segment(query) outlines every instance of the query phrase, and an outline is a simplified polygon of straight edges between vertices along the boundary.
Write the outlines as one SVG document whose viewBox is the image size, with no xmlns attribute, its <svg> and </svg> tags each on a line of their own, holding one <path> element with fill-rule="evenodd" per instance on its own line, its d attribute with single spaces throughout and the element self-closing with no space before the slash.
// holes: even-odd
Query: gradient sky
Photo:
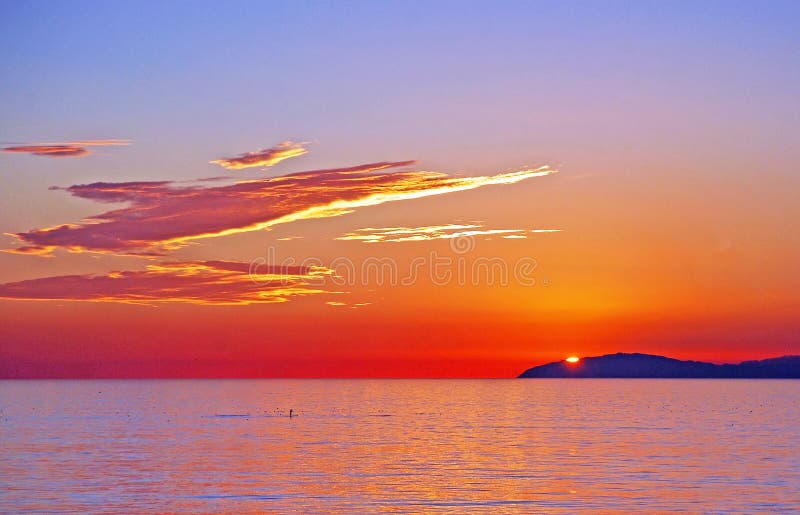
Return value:
<svg viewBox="0 0 800 515">
<path fill-rule="evenodd" d="M 800 4 L 794 2 L 399 2 L 393 3 L 267 2 L 7 2 L 0 3 L 0 219 L 0 305 L 0 377 L 291 376 L 512 376 L 533 365 L 573 355 L 634 351 L 721 362 L 800 353 L 800 169 Z M 533 285 L 510 279 L 505 285 L 468 272 L 466 281 L 432 279 L 432 254 L 451 259 L 452 273 L 481 259 L 498 259 L 508 267 L 534 258 Z M 392 259 L 401 277 L 422 257 L 417 280 L 393 286 L 361 272 L 342 278 L 342 262 L 363 271 L 364 261 Z M 301 267 L 275 268 L 290 257 Z"/>
</svg>

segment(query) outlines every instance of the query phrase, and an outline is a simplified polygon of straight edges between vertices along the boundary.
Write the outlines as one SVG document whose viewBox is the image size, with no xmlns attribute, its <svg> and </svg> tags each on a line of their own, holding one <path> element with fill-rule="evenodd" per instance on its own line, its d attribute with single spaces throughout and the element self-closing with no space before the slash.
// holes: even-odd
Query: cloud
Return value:
<svg viewBox="0 0 800 515">
<path fill-rule="evenodd" d="M 347 168 L 312 171 L 278 177 L 240 181 L 233 184 L 207 187 L 200 185 L 181 185 L 168 181 L 153 182 L 95 183 L 64 188 L 74 196 L 105 203 L 128 203 L 126 207 L 107 211 L 80 222 L 13 234 L 24 246 L 7 252 L 47 254 L 58 247 L 73 252 L 94 252 L 148 256 L 161 255 L 196 240 L 267 229 L 275 225 L 301 220 L 337 216 L 361 207 L 463 191 L 491 185 L 511 184 L 556 172 L 547 167 L 476 177 L 457 177 L 430 171 L 393 171 L 389 169 L 411 165 L 413 161 L 371 163 Z"/>
<path fill-rule="evenodd" d="M 234 170 L 256 167 L 269 167 L 287 159 L 304 155 L 308 152 L 302 143 L 296 143 L 289 141 L 285 141 L 271 148 L 245 153 L 235 157 L 221 159 L 210 161 L 210 163 L 219 165 L 227 169 Z"/>
<path fill-rule="evenodd" d="M 506 239 L 527 239 L 526 233 L 559 232 L 555 229 L 539 229 L 535 230 L 519 229 L 486 229 L 483 225 L 471 224 L 450 224 L 445 225 L 414 227 L 362 228 L 339 237 L 336 240 L 355 240 L 370 243 L 401 242 L 424 241 L 440 239 L 450 239 L 466 237 L 500 235 Z"/>
<path fill-rule="evenodd" d="M 83 147 L 72 145 L 27 145 L 2 148 L 2 152 L 7 153 L 27 153 L 38 156 L 59 157 L 81 157 L 90 154 L 90 151 Z"/>
<path fill-rule="evenodd" d="M 103 274 L 58 276 L 0 284 L 0 299 L 29 300 L 54 300 L 127 303 L 136 304 L 182 303 L 220 305 L 239 305 L 284 302 L 294 296 L 326 293 L 314 285 L 333 271 L 323 267 L 297 267 L 261 266 L 252 268 L 248 263 L 229 261 L 184 261 L 153 264 L 140 271 L 116 271 Z"/>
<path fill-rule="evenodd" d="M 363 307 L 368 306 L 372 304 L 371 302 L 365 302 L 355 303 L 349 304 L 345 302 L 335 301 L 329 301 L 325 303 L 330 306 L 337 307 L 348 307 L 351 309 L 357 309 Z"/>
<path fill-rule="evenodd" d="M 93 153 L 85 147 L 92 146 L 125 146 L 130 144 L 130 140 L 87 140 L 85 141 L 75 141 L 59 143 L 34 143 L 7 147 L 0 149 L 1 153 L 25 153 L 38 156 L 57 157 L 84 157 Z"/>
</svg>

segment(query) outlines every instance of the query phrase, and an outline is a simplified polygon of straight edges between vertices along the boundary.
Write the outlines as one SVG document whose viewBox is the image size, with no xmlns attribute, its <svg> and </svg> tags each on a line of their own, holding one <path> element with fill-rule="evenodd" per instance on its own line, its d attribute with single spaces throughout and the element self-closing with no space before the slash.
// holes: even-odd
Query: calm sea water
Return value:
<svg viewBox="0 0 800 515">
<path fill-rule="evenodd" d="M 372 513 L 376 512 L 517 513 L 594 511 L 800 511 L 800 381 L 734 380 L 242 380 L 0 381 L 0 511 L 148 512 L 232 512 Z"/>
</svg>

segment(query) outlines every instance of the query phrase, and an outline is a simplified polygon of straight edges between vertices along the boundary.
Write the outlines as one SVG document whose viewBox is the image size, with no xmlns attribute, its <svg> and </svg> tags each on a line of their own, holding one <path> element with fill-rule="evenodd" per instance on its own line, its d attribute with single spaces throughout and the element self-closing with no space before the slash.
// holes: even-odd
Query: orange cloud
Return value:
<svg viewBox="0 0 800 515">
<path fill-rule="evenodd" d="M 219 165 L 227 169 L 236 170 L 255 167 L 269 167 L 287 159 L 303 155 L 308 152 L 302 143 L 296 143 L 289 141 L 285 141 L 271 148 L 259 150 L 254 152 L 248 152 L 235 157 L 221 159 L 210 161 L 210 163 Z"/>
<path fill-rule="evenodd" d="M 423 171 L 384 171 L 390 168 L 411 165 L 413 161 L 375 163 L 346 168 L 305 172 L 279 177 L 241 181 L 228 185 L 211 187 L 195 186 L 179 186 L 171 182 L 94 183 L 66 188 L 73 196 L 104 202 L 127 202 L 129 206 L 105 212 L 77 223 L 13 234 L 24 246 L 7 252 L 45 254 L 57 248 L 75 252 L 85 251 L 137 255 L 160 255 L 183 246 L 189 241 L 267 229 L 275 225 L 301 220 L 337 216 L 361 207 L 468 190 L 490 185 L 511 184 L 555 172 L 547 167 L 476 177 L 453 177 L 442 173 Z"/>
<path fill-rule="evenodd" d="M 559 232 L 559 230 L 549 229 L 528 230 L 524 229 L 486 229 L 483 225 L 469 224 L 465 225 L 450 224 L 446 225 L 414 227 L 363 228 L 336 238 L 340 240 L 354 240 L 366 243 L 401 242 L 424 241 L 439 239 L 450 239 L 466 237 L 499 235 L 507 239 L 527 239 L 526 233 L 547 232 Z"/>
<path fill-rule="evenodd" d="M 153 264 L 140 271 L 116 271 L 103 274 L 58 276 L 0 284 L 0 298 L 20 300 L 52 300 L 129 303 L 135 304 L 179 303 L 225 305 L 285 302 L 292 296 L 326 293 L 315 286 L 319 279 L 332 273 L 329 269 L 322 267 L 284 267 L 263 265 L 252 269 L 249 263 L 226 261 L 186 261 Z"/>
<path fill-rule="evenodd" d="M 371 305 L 372 303 L 368 302 L 364 302 L 349 304 L 345 302 L 337 301 L 329 301 L 325 303 L 330 306 L 337 307 L 348 307 L 352 309 L 357 309 L 362 307 Z"/>
<path fill-rule="evenodd" d="M 87 140 L 85 141 L 75 141 L 59 143 L 36 143 L 7 147 L 0 149 L 0 152 L 7 153 L 25 153 L 38 156 L 57 157 L 83 157 L 93 153 L 85 147 L 90 146 L 122 146 L 131 144 L 129 140 Z"/>
</svg>

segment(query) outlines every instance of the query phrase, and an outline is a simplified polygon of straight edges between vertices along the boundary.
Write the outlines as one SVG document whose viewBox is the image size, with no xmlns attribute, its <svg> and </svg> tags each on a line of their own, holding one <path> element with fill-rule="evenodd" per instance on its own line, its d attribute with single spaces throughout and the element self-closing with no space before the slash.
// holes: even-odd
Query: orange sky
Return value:
<svg viewBox="0 0 800 515">
<path fill-rule="evenodd" d="M 2 259 L 48 268 L 47 282 L 26 287 L 28 293 L 61 291 L 59 300 L 3 300 L 4 376 L 370 376 L 431 376 L 508 377 L 533 364 L 573 355 L 592 355 L 621 351 L 653 352 L 684 358 L 731 361 L 795 352 L 797 321 L 796 276 L 785 276 L 793 248 L 768 239 L 758 246 L 743 238 L 752 230 L 736 205 L 716 204 L 737 222 L 725 226 L 729 237 L 713 236 L 714 214 L 700 218 L 690 196 L 682 192 L 683 212 L 643 209 L 668 202 L 669 190 L 608 203 L 606 196 L 563 172 L 522 182 L 361 208 L 352 214 L 287 223 L 268 230 L 212 238 L 159 256 L 117 257 L 95 252 L 71 253 L 56 249 L 51 258 L 7 253 Z M 158 276 L 132 293 L 142 299 L 119 298 L 120 287 L 90 292 L 92 302 L 67 300 L 81 297 L 82 283 L 69 282 L 64 292 L 52 280 L 69 270 L 86 282 L 94 275 L 148 269 L 165 262 L 209 262 L 214 259 L 255 264 L 254 272 L 265 274 L 266 259 L 275 264 L 312 264 L 324 272 L 280 303 L 249 304 L 253 292 L 272 291 L 242 273 L 241 290 L 199 290 L 206 298 L 182 298 L 184 283 L 171 283 L 168 304 L 154 288 L 168 279 Z M 486 228 L 558 228 L 561 232 L 529 233 L 517 240 L 494 234 L 412 241 L 373 243 L 335 238 L 362 227 L 422 227 L 421 223 L 465 220 L 468 212 Z M 518 263 L 536 264 L 529 272 L 516 277 Z M 6 283 L 4 295 L 22 295 Z M 583 206 L 579 218 L 568 204 Z M 609 184 L 600 178 L 592 180 L 601 189 Z"/>
</svg>

